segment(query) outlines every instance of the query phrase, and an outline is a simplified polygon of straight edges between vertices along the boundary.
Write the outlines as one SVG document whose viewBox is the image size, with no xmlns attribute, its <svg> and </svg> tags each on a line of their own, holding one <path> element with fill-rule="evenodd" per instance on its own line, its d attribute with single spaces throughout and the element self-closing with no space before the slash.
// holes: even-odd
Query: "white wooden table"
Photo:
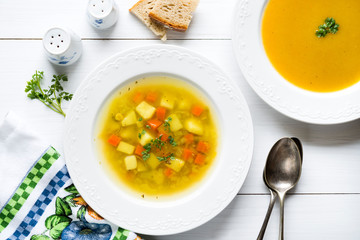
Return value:
<svg viewBox="0 0 360 240">
<path fill-rule="evenodd" d="M 275 141 L 284 136 L 296 136 L 302 140 L 304 149 L 304 160 L 302 177 L 297 187 L 290 194 L 285 203 L 285 237 L 292 240 L 317 239 L 336 240 L 340 239 L 353 240 L 360 240 L 360 120 L 341 125 L 323 126 L 306 124 L 288 118 L 273 110 L 255 94 L 243 77 L 233 54 L 231 36 L 233 11 L 236 0 L 202 0 L 197 10 L 190 28 L 186 33 L 170 33 L 166 43 L 185 47 L 197 51 L 216 63 L 232 78 L 237 81 L 249 105 L 254 124 L 255 143 L 252 164 L 246 181 L 238 195 L 226 209 L 211 221 L 196 229 L 178 235 L 159 237 L 144 236 L 148 239 L 222 239 L 226 240 L 241 239 L 256 239 L 268 206 L 269 194 L 262 180 L 262 172 L 268 152 Z M 39 102 L 29 100 L 24 92 L 25 84 L 36 70 L 43 70 L 49 81 L 52 74 L 66 73 L 70 80 L 64 88 L 72 93 L 89 72 L 102 61 L 117 52 L 134 47 L 152 44 L 164 44 L 153 36 L 128 10 L 137 0 L 116 0 L 120 10 L 118 22 L 114 28 L 103 32 L 97 31 L 88 24 L 85 15 L 87 0 L 0 0 L 0 120 L 10 110 L 15 111 L 27 121 L 29 125 L 62 153 L 63 149 L 62 145 L 64 121 L 63 117 L 49 110 Z M 42 37 L 47 29 L 54 25 L 70 26 L 83 40 L 83 55 L 77 63 L 68 67 L 56 67 L 49 63 L 43 54 Z M 279 206 L 276 204 L 264 239 L 277 239 Z"/>
</svg>

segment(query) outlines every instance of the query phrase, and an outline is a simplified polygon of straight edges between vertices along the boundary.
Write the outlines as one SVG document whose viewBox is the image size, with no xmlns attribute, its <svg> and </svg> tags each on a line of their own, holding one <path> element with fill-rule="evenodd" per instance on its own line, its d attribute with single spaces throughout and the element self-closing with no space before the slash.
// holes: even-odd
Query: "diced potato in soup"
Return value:
<svg viewBox="0 0 360 240">
<path fill-rule="evenodd" d="M 203 94 L 185 81 L 166 77 L 149 77 L 141 79 L 122 88 L 110 99 L 106 108 L 102 112 L 103 121 L 99 121 L 99 136 L 101 153 L 104 155 L 105 165 L 119 181 L 129 187 L 137 196 L 152 196 L 159 197 L 181 192 L 199 183 L 204 177 L 215 161 L 218 141 L 218 131 L 215 116 L 209 102 Z M 201 111 L 194 109 L 194 106 L 201 106 Z"/>
<path fill-rule="evenodd" d="M 168 109 L 173 109 L 175 105 L 175 97 L 169 94 L 165 93 L 162 98 L 160 104 L 161 107 L 164 107 Z"/>
<path fill-rule="evenodd" d="M 153 153 L 150 153 L 150 155 L 148 159 L 146 161 L 147 165 L 149 165 L 152 169 L 156 169 L 159 165 L 161 163 Z"/>
<path fill-rule="evenodd" d="M 179 172 L 181 170 L 185 163 L 183 160 L 176 158 L 171 160 L 165 165 L 177 172 Z"/>
<path fill-rule="evenodd" d="M 135 122 L 137 121 L 135 111 L 134 112 L 133 110 L 129 112 L 122 121 L 122 126 L 129 126 L 137 123 Z"/>
<path fill-rule="evenodd" d="M 133 155 L 129 156 L 126 156 L 124 159 L 125 165 L 127 170 L 132 170 L 137 168 L 137 161 L 135 156 Z"/>
<path fill-rule="evenodd" d="M 156 110 L 154 107 L 147 103 L 147 102 L 144 101 L 140 103 L 136 108 L 137 113 L 144 119 L 147 120 L 151 118 L 154 114 Z"/>
<path fill-rule="evenodd" d="M 168 121 L 170 125 L 170 130 L 173 132 L 175 132 L 183 128 L 183 126 L 180 120 L 176 114 L 171 114 L 170 116 L 169 114 Z"/>
<path fill-rule="evenodd" d="M 139 143 L 144 146 L 145 145 L 151 142 L 152 139 L 153 141 L 154 137 L 152 135 L 144 130 L 138 135 L 139 137 Z"/>
<path fill-rule="evenodd" d="M 204 130 L 201 122 L 199 119 L 191 118 L 192 119 L 187 119 L 185 122 L 185 129 L 192 133 L 199 135 L 203 135 Z"/>
<path fill-rule="evenodd" d="M 122 152 L 128 154 L 132 154 L 134 152 L 135 148 L 134 146 L 130 144 L 123 141 L 121 141 L 118 146 L 117 149 L 117 151 Z"/>
</svg>

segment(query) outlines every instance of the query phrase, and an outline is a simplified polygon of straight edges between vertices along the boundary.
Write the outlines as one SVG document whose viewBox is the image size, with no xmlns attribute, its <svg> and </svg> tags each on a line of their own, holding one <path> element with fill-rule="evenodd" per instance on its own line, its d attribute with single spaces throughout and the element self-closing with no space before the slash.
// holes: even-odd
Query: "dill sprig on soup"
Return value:
<svg viewBox="0 0 360 240">
<path fill-rule="evenodd" d="M 106 163 L 115 177 L 142 197 L 170 195 L 176 193 L 180 193 L 194 186 L 203 179 L 214 161 L 216 155 L 218 134 L 213 112 L 207 99 L 193 86 L 181 80 L 167 77 L 154 76 L 140 79 L 124 87 L 115 94 L 101 114 L 103 118 L 100 122 L 99 135 L 101 142 L 101 151 Z"/>
</svg>

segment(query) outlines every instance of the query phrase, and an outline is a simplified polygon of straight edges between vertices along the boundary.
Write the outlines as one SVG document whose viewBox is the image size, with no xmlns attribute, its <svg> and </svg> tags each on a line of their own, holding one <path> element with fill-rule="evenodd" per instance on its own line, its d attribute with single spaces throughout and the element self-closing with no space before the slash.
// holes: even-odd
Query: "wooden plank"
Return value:
<svg viewBox="0 0 360 240">
<path fill-rule="evenodd" d="M 360 229 L 358 225 L 360 221 L 360 195 L 309 195 L 307 196 L 291 196 L 286 199 L 285 208 L 285 239 L 293 240 L 316 239 L 336 240 L 343 239 L 355 240 L 360 238 Z M 264 218 L 269 200 L 267 196 L 237 196 L 235 200 L 221 213 L 209 222 L 193 230 L 183 233 L 175 235 L 154 237 L 155 236 L 143 236 L 148 240 L 172 240 L 205 239 L 230 240 L 239 239 L 256 239 Z M 278 238 L 279 214 L 279 206 L 275 205 L 267 230 L 265 234 L 264 240 L 273 240 Z"/>
<path fill-rule="evenodd" d="M 304 142 L 304 161 L 302 178 L 294 192 L 299 193 L 360 193 L 360 162 L 359 158 L 360 154 L 360 120 L 345 124 L 330 126 L 321 126 L 306 124 L 290 119 L 273 110 L 256 95 L 243 78 L 233 56 L 231 41 L 218 40 L 194 41 L 169 41 L 169 44 L 174 44 L 185 47 L 200 53 L 219 65 L 228 75 L 238 83 L 248 102 L 254 122 L 255 143 L 253 161 L 246 181 L 240 193 L 248 194 L 269 193 L 262 181 L 262 172 L 268 152 L 275 141 L 284 136 L 297 136 Z M 0 97 L 0 120 L 10 109 L 20 113 L 38 134 L 43 136 L 62 153 L 62 142 L 63 120 L 61 116 L 50 111 L 39 102 L 27 100 L 24 90 L 26 82 L 37 69 L 45 72 L 48 82 L 53 73 L 67 73 L 70 80 L 65 86 L 66 91 L 73 92 L 88 73 L 92 69 L 105 59 L 117 52 L 134 47 L 158 43 L 158 41 L 84 41 L 84 52 L 78 63 L 64 68 L 53 66 L 47 61 L 42 52 L 42 45 L 40 40 L 28 41 L 2 40 L 0 44 L 0 51 L 5 57 L 0 58 L 0 74 L 1 78 Z"/>
<path fill-rule="evenodd" d="M 117 24 L 111 29 L 103 31 L 96 30 L 87 22 L 86 9 L 88 1 L 56 0 L 35 0 L 31 1 L 19 0 L 13 0 L 9 1 L 0 1 L 0 19 L 1 27 L 0 38 L 42 38 L 48 28 L 59 25 L 69 27 L 82 38 L 92 38 L 101 39 L 106 38 L 115 39 L 157 39 L 136 17 L 129 13 L 128 9 L 132 7 L 137 0 L 123 1 L 115 0 L 119 7 L 119 16 Z M 236 0 L 227 0 L 223 1 L 215 0 L 202 0 L 199 5 L 197 10 L 194 14 L 192 22 L 189 29 L 186 33 L 180 33 L 169 30 L 169 39 L 229 39 L 233 9 Z M 222 15 L 226 17 L 219 17 Z"/>
</svg>

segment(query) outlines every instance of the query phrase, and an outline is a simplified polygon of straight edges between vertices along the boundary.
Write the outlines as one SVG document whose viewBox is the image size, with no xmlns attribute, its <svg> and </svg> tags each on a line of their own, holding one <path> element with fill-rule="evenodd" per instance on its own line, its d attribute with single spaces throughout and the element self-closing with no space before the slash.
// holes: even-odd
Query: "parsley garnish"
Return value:
<svg viewBox="0 0 360 240">
<path fill-rule="evenodd" d="M 161 141 L 161 137 L 162 135 L 160 136 L 159 137 L 154 139 L 155 140 L 151 140 L 151 141 L 155 147 L 159 149 L 160 151 L 165 144 L 165 142 Z"/>
<path fill-rule="evenodd" d="M 335 34 L 338 30 L 339 28 L 339 24 L 336 23 L 334 19 L 335 18 L 326 18 L 324 24 L 320 25 L 318 30 L 316 30 L 316 33 L 315 33 L 318 38 L 324 37 L 329 33 Z"/>
<path fill-rule="evenodd" d="M 169 143 L 173 146 L 177 146 L 177 144 L 172 136 L 170 136 L 168 137 Z"/>
<path fill-rule="evenodd" d="M 169 117 L 165 120 L 164 125 L 164 129 L 169 132 L 170 132 L 170 122 L 173 120 L 171 119 L 173 118 Z"/>
<path fill-rule="evenodd" d="M 166 141 L 162 141 L 161 139 L 163 135 L 160 135 L 160 136 L 156 138 L 151 140 L 149 144 L 148 142 L 145 146 L 143 146 L 145 150 L 142 153 L 142 158 L 144 161 L 150 158 L 150 153 L 153 147 L 158 149 L 161 150 L 166 143 Z M 167 156 L 163 157 L 158 157 L 156 158 L 160 161 L 167 161 L 170 159 L 175 159 L 174 154 L 175 153 L 172 153 Z M 170 144 L 173 146 L 177 146 L 177 144 L 172 136 L 169 136 L 167 140 L 169 140 L 169 144 Z M 143 131 L 138 135 L 141 140 L 142 135 L 146 134 L 145 130 L 141 130 Z"/>
<path fill-rule="evenodd" d="M 146 133 L 145 130 L 142 130 L 142 132 L 138 134 L 138 138 L 141 139 L 142 135 L 144 135 Z"/>
<path fill-rule="evenodd" d="M 149 129 L 151 129 L 150 125 L 146 125 L 145 127 Z"/>
<path fill-rule="evenodd" d="M 138 120 L 138 121 L 142 121 L 143 119 L 141 116 Z"/>
<path fill-rule="evenodd" d="M 156 158 L 160 161 L 168 161 L 169 159 L 174 160 L 175 158 L 173 153 L 169 154 L 168 156 L 162 157 L 158 157 Z"/>
<path fill-rule="evenodd" d="M 145 151 L 142 152 L 142 157 L 145 162 L 150 156 L 151 147 L 151 143 L 148 143 L 145 145 L 144 146 Z"/>
<path fill-rule="evenodd" d="M 66 115 L 62 109 L 61 104 L 62 100 L 68 101 L 72 99 L 73 95 L 67 92 L 63 91 L 63 87 L 61 85 L 61 81 L 65 82 L 68 81 L 67 76 L 63 74 L 58 76 L 54 75 L 51 81 L 52 85 L 50 85 L 49 89 L 42 89 L 41 85 L 41 81 L 44 77 L 43 71 L 36 71 L 31 80 L 27 82 L 27 85 L 24 91 L 28 93 L 27 96 L 31 99 L 37 99 L 43 103 L 49 108 L 55 112 L 59 113 L 65 117 Z"/>
</svg>

